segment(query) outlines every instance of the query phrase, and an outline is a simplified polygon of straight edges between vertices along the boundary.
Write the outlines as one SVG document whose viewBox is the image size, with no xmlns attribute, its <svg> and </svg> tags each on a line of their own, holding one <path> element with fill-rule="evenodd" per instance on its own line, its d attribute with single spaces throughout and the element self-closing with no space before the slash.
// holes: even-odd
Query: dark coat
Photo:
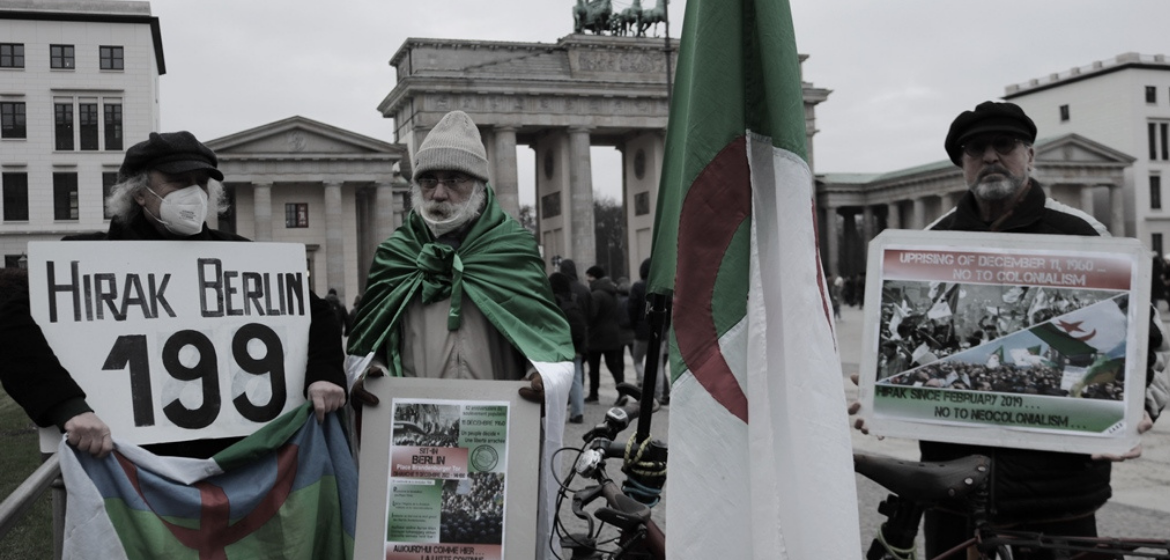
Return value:
<svg viewBox="0 0 1170 560">
<path fill-rule="evenodd" d="M 974 454 L 983 454 L 993 458 L 991 498 L 993 519 L 997 521 L 1032 520 L 1049 519 L 1088 514 L 1096 510 L 1111 497 L 1111 464 L 1107 461 L 1094 461 L 1087 455 L 1009 448 L 1001 448 L 940 442 L 920 441 L 922 461 L 944 461 Z M 1035 182 L 1018 207 L 997 230 L 1005 232 L 1030 234 L 1035 233 L 1094 236 L 1100 235 L 1091 223 L 1061 205 L 1049 205 L 1041 188 Z M 967 192 L 954 209 L 929 228 L 935 230 L 989 231 L 988 225 L 980 219 L 973 194 Z M 1151 348 L 1156 348 L 1161 344 L 1151 344 Z"/>
<path fill-rule="evenodd" d="M 591 282 L 592 312 L 589 317 L 589 340 L 588 347 L 590 351 L 608 351 L 623 348 L 619 312 L 623 313 L 627 311 L 619 307 L 617 297 L 617 287 L 607 276 Z"/>
<path fill-rule="evenodd" d="M 0 305 L 0 364 L 0 383 L 36 424 L 43 427 L 54 426 L 63 429 L 64 424 L 75 415 L 92 410 L 85 400 L 85 394 L 61 364 L 31 315 L 27 282 L 23 290 L 19 290 Z M 316 381 L 323 380 L 345 387 L 344 354 L 341 344 L 341 329 L 332 310 L 324 300 L 310 292 L 311 321 L 305 387 Z M 166 240 L 142 215 L 126 225 L 114 220 L 106 232 L 69 236 L 64 240 Z M 194 442 L 146 446 L 153 451 L 163 455 L 209 456 L 224 447 L 214 443 L 228 440 L 201 440 Z M 205 224 L 202 232 L 187 239 L 202 241 L 249 241 L 244 237 L 207 228 Z M 209 442 L 203 446 L 192 444 Z"/>
<path fill-rule="evenodd" d="M 576 354 L 583 355 L 588 351 L 586 334 L 588 326 L 587 319 L 584 313 L 577 304 L 572 294 L 566 294 L 554 293 L 559 307 L 565 315 L 570 327 L 571 336 Z"/>
</svg>

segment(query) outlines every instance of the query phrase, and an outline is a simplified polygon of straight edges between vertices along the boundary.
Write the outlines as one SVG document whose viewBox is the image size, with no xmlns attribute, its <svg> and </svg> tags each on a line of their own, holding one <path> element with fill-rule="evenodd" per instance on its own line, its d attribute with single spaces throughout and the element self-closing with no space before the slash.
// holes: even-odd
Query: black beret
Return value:
<svg viewBox="0 0 1170 560">
<path fill-rule="evenodd" d="M 151 133 L 148 140 L 136 144 L 127 150 L 123 163 L 119 170 L 120 179 L 124 180 L 147 170 L 157 170 L 166 174 L 175 175 L 202 169 L 207 170 L 212 178 L 222 181 L 224 176 L 217 168 L 217 158 L 214 152 L 200 142 L 189 132 L 181 131 L 172 133 Z"/>
<path fill-rule="evenodd" d="M 961 158 L 963 142 L 974 135 L 985 133 L 1006 133 L 1027 141 L 1029 144 L 1034 143 L 1038 128 L 1019 106 L 1009 102 L 997 102 L 987 101 L 977 105 L 974 111 L 964 111 L 952 122 L 945 141 L 944 146 L 952 162 L 958 166 L 962 166 Z"/>
</svg>

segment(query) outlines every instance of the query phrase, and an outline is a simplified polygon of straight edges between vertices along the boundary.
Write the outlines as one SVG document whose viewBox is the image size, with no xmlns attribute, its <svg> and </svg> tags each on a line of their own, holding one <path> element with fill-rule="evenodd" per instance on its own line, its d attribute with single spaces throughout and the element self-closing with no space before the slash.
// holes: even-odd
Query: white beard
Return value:
<svg viewBox="0 0 1170 560">
<path fill-rule="evenodd" d="M 1002 200 L 1007 198 L 1016 192 L 1019 187 L 1011 180 L 1006 178 L 997 181 L 981 182 L 976 184 L 973 190 L 976 197 L 982 200 Z"/>
<path fill-rule="evenodd" d="M 420 188 L 416 186 L 412 188 L 411 193 L 412 206 L 427 225 L 434 235 L 438 237 L 456 230 L 480 215 L 486 198 L 485 188 L 482 182 L 476 182 L 471 194 L 462 205 L 449 202 L 442 202 L 426 201 L 422 196 Z"/>
</svg>

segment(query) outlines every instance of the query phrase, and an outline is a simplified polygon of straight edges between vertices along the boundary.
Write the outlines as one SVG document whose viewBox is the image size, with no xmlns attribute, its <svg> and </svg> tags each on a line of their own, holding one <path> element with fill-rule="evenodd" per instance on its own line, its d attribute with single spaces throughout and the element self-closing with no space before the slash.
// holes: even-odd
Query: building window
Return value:
<svg viewBox="0 0 1170 560">
<path fill-rule="evenodd" d="M 650 193 L 648 192 L 635 193 L 634 200 L 635 215 L 638 216 L 650 214 Z"/>
<path fill-rule="evenodd" d="M 22 68 L 25 66 L 24 59 L 24 44 L 0 43 L 0 67 L 7 68 Z"/>
<path fill-rule="evenodd" d="M 1159 123 L 1161 146 L 1161 159 L 1166 160 L 1170 159 L 1170 146 L 1168 146 L 1168 137 L 1170 137 L 1170 123 Z"/>
<path fill-rule="evenodd" d="M 562 211 L 561 204 L 561 193 L 559 192 L 544 195 L 541 199 L 541 212 L 540 216 L 542 219 L 560 216 Z"/>
<path fill-rule="evenodd" d="M 8 172 L 2 174 L 3 204 L 3 218 L 4 222 L 15 221 L 28 221 L 28 178 L 27 173 Z"/>
<path fill-rule="evenodd" d="M 80 150 L 98 150 L 99 136 L 98 137 L 99 118 L 98 105 L 95 103 L 80 103 L 79 111 Z"/>
<path fill-rule="evenodd" d="M 1160 256 L 1164 255 L 1163 248 L 1163 233 L 1152 233 L 1152 240 L 1151 238 L 1153 252 L 1157 255 Z"/>
<path fill-rule="evenodd" d="M 57 150 L 74 150 L 73 129 L 73 105 L 70 103 L 56 103 L 54 107 L 55 119 L 55 146 Z"/>
<path fill-rule="evenodd" d="M 100 69 L 105 70 L 120 70 L 124 69 L 124 49 L 120 46 L 99 46 L 100 58 Z"/>
<path fill-rule="evenodd" d="M 1059 106 L 1060 120 L 1062 122 L 1066 122 L 1070 120 L 1070 113 L 1069 104 Z"/>
<path fill-rule="evenodd" d="M 108 103 L 104 105 L 105 123 L 105 149 L 117 151 L 123 149 L 122 106 L 120 103 Z"/>
<path fill-rule="evenodd" d="M 286 203 L 286 228 L 305 228 L 309 227 L 308 212 L 308 203 Z"/>
<path fill-rule="evenodd" d="M 1151 209 L 1161 209 L 1160 184 L 1160 176 L 1156 175 L 1151 175 L 1149 178 L 1150 200 L 1150 205 Z"/>
<path fill-rule="evenodd" d="M 113 216 L 109 211 L 105 202 L 111 194 L 112 187 L 117 183 L 118 172 L 102 172 L 102 195 L 103 217 L 110 220 Z"/>
<path fill-rule="evenodd" d="M 1145 99 L 1147 103 L 1153 104 L 1157 102 L 1156 97 L 1156 87 L 1152 86 L 1145 86 Z"/>
<path fill-rule="evenodd" d="M 78 199 L 78 178 L 77 173 L 53 173 L 54 201 L 54 220 L 78 220 L 79 216 Z"/>
<path fill-rule="evenodd" d="M 24 102 L 2 102 L 0 105 L 0 138 L 26 138 L 26 111 Z"/>
<path fill-rule="evenodd" d="M 74 51 L 74 45 L 50 45 L 50 54 L 51 68 L 60 69 L 73 69 L 75 66 Z"/>
<path fill-rule="evenodd" d="M 1164 122 L 1159 123 L 1153 122 L 1147 123 L 1148 146 L 1149 160 L 1170 160 L 1170 123 Z"/>
</svg>

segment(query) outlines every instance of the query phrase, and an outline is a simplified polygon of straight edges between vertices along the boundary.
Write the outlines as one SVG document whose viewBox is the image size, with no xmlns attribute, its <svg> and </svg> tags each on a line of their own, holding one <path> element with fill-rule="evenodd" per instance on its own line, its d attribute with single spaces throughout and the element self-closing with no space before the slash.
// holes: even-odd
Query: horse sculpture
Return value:
<svg viewBox="0 0 1170 560">
<path fill-rule="evenodd" d="M 657 0 L 655 8 L 649 9 L 643 9 L 640 14 L 641 18 L 638 27 L 637 37 L 645 36 L 645 30 L 652 25 L 654 26 L 655 37 L 657 37 L 657 24 L 666 22 L 666 6 L 667 0 Z"/>
<path fill-rule="evenodd" d="M 623 10 L 613 18 L 618 23 L 614 35 L 625 36 L 633 32 L 637 34 L 642 12 L 641 0 L 633 0 L 632 6 Z"/>
<path fill-rule="evenodd" d="M 584 0 L 578 0 L 574 12 L 575 33 L 582 33 L 587 30 L 599 35 L 611 30 L 612 0 L 592 0 L 588 2 Z"/>
</svg>

